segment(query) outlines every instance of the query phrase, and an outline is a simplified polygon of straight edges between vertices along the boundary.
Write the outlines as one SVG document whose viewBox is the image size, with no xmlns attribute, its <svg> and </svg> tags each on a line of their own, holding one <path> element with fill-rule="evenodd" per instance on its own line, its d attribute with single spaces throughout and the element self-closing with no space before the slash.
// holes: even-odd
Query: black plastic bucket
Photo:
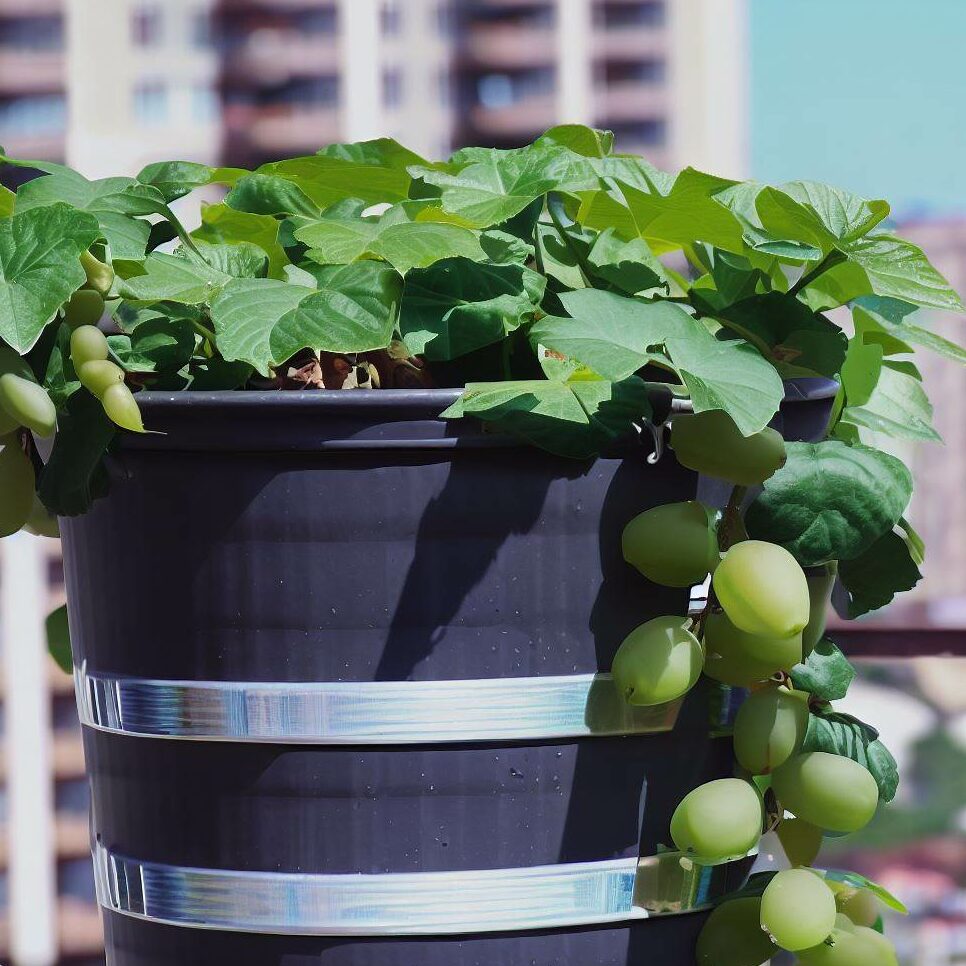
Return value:
<svg viewBox="0 0 966 966">
<path fill-rule="evenodd" d="M 623 523 L 648 506 L 694 496 L 698 480 L 667 455 L 651 466 L 644 440 L 606 458 L 575 464 L 482 432 L 475 423 L 439 420 L 453 392 L 141 394 L 145 422 L 166 434 L 126 438 L 111 462 L 112 492 L 86 516 L 62 521 L 68 599 L 92 797 L 92 829 L 110 965 L 119 966 L 302 966 L 547 966 L 687 963 L 702 914 L 540 920 L 521 904 L 518 930 L 479 918 L 505 875 L 565 867 L 579 875 L 550 901 L 613 910 L 613 896 L 588 895 L 605 880 L 578 876 L 629 865 L 666 843 L 669 813 L 688 789 L 732 770 L 730 743 L 709 737 L 710 710 L 720 695 L 702 686 L 660 728 L 646 722 L 626 737 L 595 721 L 590 705 L 611 692 L 594 688 L 585 718 L 594 735 L 571 726 L 514 735 L 514 691 L 493 704 L 489 685 L 567 683 L 609 668 L 615 648 L 634 626 L 658 614 L 684 612 L 688 593 L 651 586 L 623 563 L 619 544 Z M 462 681 L 482 682 L 454 693 L 450 720 L 433 718 L 417 738 L 403 710 L 370 742 L 359 711 L 338 717 L 342 692 L 300 703 L 300 687 L 322 682 L 409 698 L 396 682 L 424 682 L 430 690 Z M 410 923 L 395 931 L 367 904 L 345 911 L 333 930 L 310 925 L 333 915 L 325 888 L 392 882 Z M 745 871 L 741 864 L 634 896 L 635 914 L 681 911 L 726 888 Z M 834 386 L 783 409 L 789 436 L 820 432 Z M 422 929 L 418 873 L 450 873 L 450 878 L 430 878 L 456 918 Z M 313 740 L 313 730 L 329 728 L 306 713 L 330 714 L 347 728 L 337 740 Z M 460 729 L 476 713 L 482 738 Z M 382 721 L 393 704 L 375 702 L 371 715 Z"/>
</svg>

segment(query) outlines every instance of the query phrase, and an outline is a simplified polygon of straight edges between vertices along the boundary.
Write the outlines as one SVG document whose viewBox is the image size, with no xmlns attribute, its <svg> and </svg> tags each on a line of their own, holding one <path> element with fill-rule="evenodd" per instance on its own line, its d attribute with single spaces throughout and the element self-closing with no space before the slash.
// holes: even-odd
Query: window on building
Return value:
<svg viewBox="0 0 966 966">
<path fill-rule="evenodd" d="M 132 14 L 132 39 L 135 45 L 142 47 L 158 47 L 163 41 L 163 9 L 158 3 L 136 7 Z"/>
<path fill-rule="evenodd" d="M 597 19 L 600 25 L 607 29 L 619 30 L 624 28 L 643 27 L 658 27 L 664 25 L 666 18 L 666 6 L 664 0 L 643 0 L 637 3 L 603 3 L 597 9 Z"/>
<path fill-rule="evenodd" d="M 383 104 L 386 108 L 393 109 L 400 107 L 403 100 L 403 78 L 402 73 L 397 67 L 383 71 L 382 80 L 382 96 Z"/>
<path fill-rule="evenodd" d="M 385 36 L 396 36 L 401 32 L 403 12 L 401 3 L 397 0 L 383 0 L 380 11 L 381 27 L 382 34 Z"/>
<path fill-rule="evenodd" d="M 456 31 L 456 10 L 454 9 L 453 0 L 441 0 L 436 6 L 434 12 L 435 28 L 438 34 L 442 37 L 451 37 L 455 35 Z"/>
<path fill-rule="evenodd" d="M 618 150 L 632 150 L 639 147 L 650 147 L 662 145 L 666 142 L 666 122 L 662 119 L 645 119 L 637 121 L 623 121 L 612 123 L 605 122 L 602 126 L 613 131 L 615 138 L 615 145 Z"/>
<path fill-rule="evenodd" d="M 218 117 L 220 105 L 216 91 L 208 84 L 197 84 L 191 88 L 191 109 L 193 119 L 200 124 L 204 124 L 212 122 Z"/>
<path fill-rule="evenodd" d="M 665 80 L 666 74 L 666 65 L 664 61 L 659 59 L 646 59 L 644 60 L 618 61 L 609 61 L 604 64 L 601 76 L 602 81 L 606 86 L 636 83 L 659 83 Z"/>
<path fill-rule="evenodd" d="M 23 136 L 56 134 L 64 130 L 66 123 L 66 101 L 64 96 L 59 94 L 42 94 L 0 99 L 0 135 L 10 135 Z"/>
<path fill-rule="evenodd" d="M 206 6 L 197 9 L 192 13 L 190 28 L 192 44 L 198 48 L 206 48 L 212 46 L 214 41 L 214 32 L 211 12 Z"/>
<path fill-rule="evenodd" d="M 553 92 L 555 75 L 552 67 L 536 68 L 510 73 L 496 73 L 484 75 L 479 78 L 477 85 L 477 98 L 482 106 L 493 109 L 505 108 L 529 98 Z"/>
<path fill-rule="evenodd" d="M 335 6 L 321 6 L 316 8 L 298 12 L 294 17 L 294 22 L 299 33 L 314 35 L 334 35 L 337 30 L 337 12 Z"/>
<path fill-rule="evenodd" d="M 64 37 L 63 18 L 57 14 L 48 16 L 27 16 L 8 18 L 0 18 L 0 46 L 8 48 L 41 51 L 54 51 L 62 49 Z"/>
<path fill-rule="evenodd" d="M 157 124 L 164 123 L 168 116 L 168 88 L 162 81 L 141 81 L 135 86 L 133 94 L 134 102 L 133 106 L 135 117 L 140 121 L 146 124 Z"/>
<path fill-rule="evenodd" d="M 339 93 L 339 81 L 337 76 L 321 76 L 315 77 L 294 79 L 273 87 L 260 90 L 257 95 L 257 103 L 263 106 L 279 105 L 304 109 L 334 107 L 338 105 Z"/>
</svg>

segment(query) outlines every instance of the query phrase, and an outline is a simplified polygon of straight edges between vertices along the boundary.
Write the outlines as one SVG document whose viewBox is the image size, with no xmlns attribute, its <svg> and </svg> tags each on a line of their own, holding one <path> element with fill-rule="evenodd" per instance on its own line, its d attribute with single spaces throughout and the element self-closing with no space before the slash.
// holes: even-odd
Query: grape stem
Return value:
<svg viewBox="0 0 966 966">
<path fill-rule="evenodd" d="M 718 544 L 720 552 L 725 552 L 735 543 L 746 538 L 741 511 L 741 506 L 747 492 L 747 486 L 735 485 L 732 490 L 722 516 L 718 529 Z M 695 634 L 702 639 L 706 622 L 709 614 L 719 606 L 712 584 L 709 588 L 706 604 L 697 620 Z"/>
</svg>

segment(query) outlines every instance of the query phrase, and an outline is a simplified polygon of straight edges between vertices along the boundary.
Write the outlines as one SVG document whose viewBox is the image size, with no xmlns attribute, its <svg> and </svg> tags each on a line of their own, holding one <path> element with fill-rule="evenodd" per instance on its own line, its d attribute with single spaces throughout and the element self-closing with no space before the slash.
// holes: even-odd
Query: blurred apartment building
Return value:
<svg viewBox="0 0 966 966">
<path fill-rule="evenodd" d="M 170 156 L 251 165 L 287 154 L 311 153 L 324 143 L 390 134 L 421 152 L 439 157 L 463 143 L 515 146 L 561 121 L 579 121 L 614 129 L 620 149 L 639 152 L 661 165 L 697 164 L 740 175 L 745 167 L 745 0 L 95 0 L 0 0 L 0 141 L 11 155 L 66 160 L 90 176 L 136 169 L 144 160 Z"/>
</svg>

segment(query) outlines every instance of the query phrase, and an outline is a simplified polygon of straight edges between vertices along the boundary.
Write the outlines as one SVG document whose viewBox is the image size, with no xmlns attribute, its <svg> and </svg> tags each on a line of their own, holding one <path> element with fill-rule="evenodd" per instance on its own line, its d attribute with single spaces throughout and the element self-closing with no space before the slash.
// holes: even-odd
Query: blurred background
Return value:
<svg viewBox="0 0 966 966">
<path fill-rule="evenodd" d="M 615 131 L 618 150 L 639 153 L 669 170 L 690 164 L 723 175 L 773 181 L 812 178 L 892 201 L 897 228 L 920 245 L 961 293 L 966 291 L 966 86 L 961 50 L 966 39 L 966 3 L 958 0 L 527 0 L 0 0 L 0 141 L 9 156 L 67 161 L 89 177 L 135 173 L 148 161 L 173 158 L 246 166 L 315 150 L 324 143 L 390 135 L 423 154 L 440 157 L 465 144 L 516 147 L 559 122 L 581 122 Z M 861 835 L 829 843 L 827 863 L 855 868 L 903 895 L 913 915 L 887 923 L 907 965 L 966 963 L 966 431 L 966 372 L 924 355 L 920 362 L 946 446 L 907 447 L 900 454 L 915 468 L 918 490 L 910 517 L 929 547 L 924 582 L 903 600 L 837 636 L 860 662 L 860 678 L 844 708 L 879 725 L 905 774 L 898 801 Z M 0 778 L 0 962 L 26 966 L 103 963 L 87 843 L 87 793 L 71 683 L 46 657 L 38 617 L 62 601 L 62 573 L 57 542 L 18 535 L 0 546 L 0 725 L 5 733 Z M 963 319 L 924 317 L 917 322 L 966 340 Z"/>
</svg>

